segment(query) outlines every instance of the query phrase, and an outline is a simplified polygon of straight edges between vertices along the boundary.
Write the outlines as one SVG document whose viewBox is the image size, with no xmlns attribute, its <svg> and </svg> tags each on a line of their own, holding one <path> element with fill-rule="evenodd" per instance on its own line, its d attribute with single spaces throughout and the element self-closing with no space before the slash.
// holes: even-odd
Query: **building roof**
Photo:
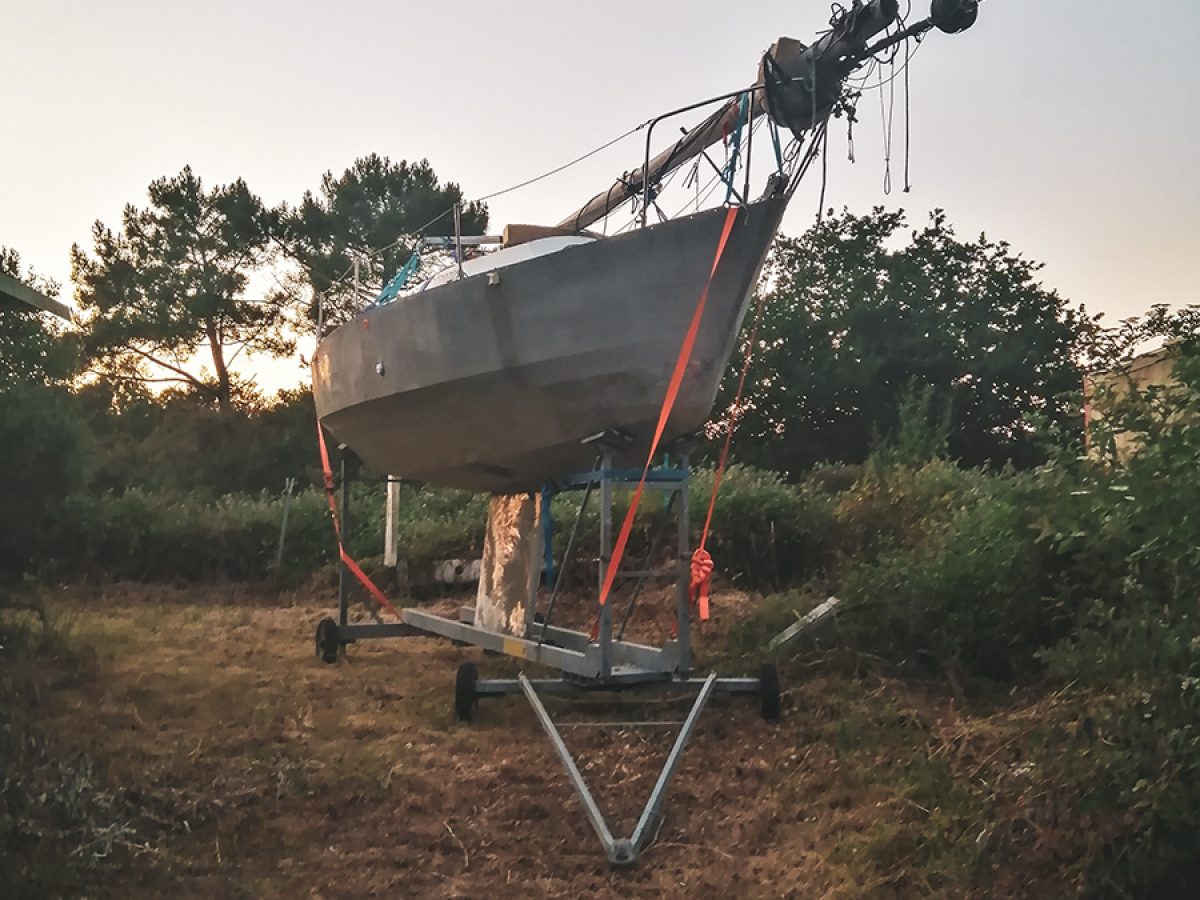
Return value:
<svg viewBox="0 0 1200 900">
<path fill-rule="evenodd" d="M 0 308 L 21 307 L 26 306 L 51 313 L 65 319 L 70 320 L 70 310 L 66 305 L 35 290 L 15 278 L 0 272 Z"/>
</svg>

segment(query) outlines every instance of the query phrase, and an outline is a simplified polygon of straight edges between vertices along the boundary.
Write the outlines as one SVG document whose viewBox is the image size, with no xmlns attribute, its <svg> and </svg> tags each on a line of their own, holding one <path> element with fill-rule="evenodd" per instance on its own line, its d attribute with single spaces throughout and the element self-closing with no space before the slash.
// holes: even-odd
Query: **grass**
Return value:
<svg viewBox="0 0 1200 900">
<path fill-rule="evenodd" d="M 312 655 L 311 634 L 326 605 L 296 594 L 273 605 L 226 586 L 218 606 L 207 589 L 66 589 L 48 603 L 57 655 L 18 674 L 40 699 L 25 721 L 42 751 L 38 768 L 69 760 L 57 774 L 85 827 L 41 847 L 38 868 L 24 870 L 30 895 L 285 897 L 304 895 L 478 896 L 504 886 L 535 896 L 663 896 L 686 888 L 696 896 L 858 897 L 1070 894 L 1070 871 L 1047 848 L 1068 824 L 1023 823 L 1050 775 L 1037 770 L 1016 774 L 1042 723 L 1066 716 L 1065 706 L 1031 704 L 1019 697 L 972 712 L 935 685 L 900 679 L 834 654 L 791 658 L 784 667 L 786 715 L 776 727 L 761 722 L 751 704 L 723 697 L 710 704 L 666 801 L 664 826 L 644 865 L 618 874 L 608 869 L 552 750 L 520 697 L 485 703 L 472 727 L 453 721 L 452 688 L 455 666 L 474 657 L 485 673 L 513 675 L 518 664 L 426 639 L 360 643 L 336 666 L 323 666 Z M 615 832 L 631 829 L 672 741 L 672 730 L 572 728 L 564 732 Z M 617 708 L 551 703 L 556 720 L 680 716 L 672 705 L 623 701 Z M 706 657 L 737 668 L 726 648 L 733 623 L 725 619 L 703 634 Z M 716 609 L 748 615 L 752 599 L 717 596 Z M 11 685 L 18 669 L 5 659 L 3 672 Z"/>
</svg>

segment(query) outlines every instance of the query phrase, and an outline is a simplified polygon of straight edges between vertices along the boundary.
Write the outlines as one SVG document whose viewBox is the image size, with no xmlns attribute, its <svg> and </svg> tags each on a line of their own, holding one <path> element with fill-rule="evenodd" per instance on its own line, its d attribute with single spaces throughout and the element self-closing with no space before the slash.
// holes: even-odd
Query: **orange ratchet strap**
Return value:
<svg viewBox="0 0 1200 900">
<path fill-rule="evenodd" d="M 654 437 L 649 450 L 641 478 L 636 488 L 616 541 L 599 597 L 599 603 L 602 607 L 607 601 L 630 536 L 634 519 L 643 493 L 646 480 L 667 423 L 676 401 L 683 377 L 692 354 L 711 285 L 738 213 L 737 207 L 728 207 L 726 216 L 708 279 L 701 294 L 679 353 L 660 412 Z M 707 620 L 707 601 L 700 616 Z M 711 559 L 708 567 L 711 573 Z"/>
<path fill-rule="evenodd" d="M 345 549 L 335 496 L 333 472 L 323 430 L 318 420 L 317 425 L 318 438 L 323 474 L 323 481 L 339 551 L 339 559 L 376 601 L 384 608 L 399 617 L 400 613 L 390 602 L 384 594 Z"/>
<path fill-rule="evenodd" d="M 732 437 L 737 425 L 737 416 L 757 338 L 765 297 L 760 293 L 756 305 L 754 322 L 746 349 L 735 397 L 727 412 L 726 431 L 718 466 L 715 472 L 712 491 L 699 546 L 692 556 L 690 592 L 693 604 L 697 606 L 701 620 L 709 619 L 709 596 L 713 563 L 711 556 L 706 549 L 706 543 L 714 513 L 716 501 L 728 460 Z"/>
</svg>

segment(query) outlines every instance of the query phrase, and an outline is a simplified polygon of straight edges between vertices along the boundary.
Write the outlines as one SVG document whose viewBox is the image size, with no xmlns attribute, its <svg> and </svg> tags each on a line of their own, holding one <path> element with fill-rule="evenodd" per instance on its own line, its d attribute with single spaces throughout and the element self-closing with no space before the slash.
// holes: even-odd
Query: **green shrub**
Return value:
<svg viewBox="0 0 1200 900">
<path fill-rule="evenodd" d="M 219 495 L 280 490 L 286 477 L 295 477 L 304 485 L 320 484 L 315 415 L 311 393 L 306 390 L 284 391 L 254 407 L 240 407 L 221 413 L 199 396 L 168 391 L 158 396 L 101 381 L 79 389 L 79 400 L 96 445 L 95 488 L 119 492 L 135 487 L 145 490 Z"/>
<path fill-rule="evenodd" d="M 932 666 L 945 672 L 962 689 L 965 677 L 978 676 L 1008 681 L 1034 667 L 1036 652 L 1054 643 L 1070 626 L 1070 612 L 1059 599 L 1047 594 L 1047 563 L 1033 528 L 1033 506 L 1038 499 L 1023 476 L 998 476 L 974 486 L 945 508 L 941 519 L 931 517 L 907 544 L 896 542 L 872 560 L 864 560 L 848 567 L 841 586 L 848 603 L 870 608 L 857 618 L 856 637 L 863 647 L 888 660 Z"/>
<path fill-rule="evenodd" d="M 44 561 L 46 568 L 64 575 L 99 575 L 115 579 L 167 581 L 257 580 L 266 577 L 276 557 L 284 502 L 282 495 L 264 493 L 213 497 L 205 492 L 154 491 L 134 488 L 121 492 L 71 495 L 54 533 L 53 556 Z M 406 487 L 402 497 L 399 527 L 401 557 L 412 559 L 435 559 L 480 553 L 487 497 L 459 491 Z M 324 492 L 304 489 L 292 496 L 281 576 L 287 581 L 298 581 L 336 560 L 336 543 Z M 382 550 L 384 527 L 384 488 L 379 484 L 357 483 L 353 489 L 348 551 L 359 560 L 377 556 Z"/>
<path fill-rule="evenodd" d="M 201 494 L 182 494 L 131 489 L 120 494 L 80 495 L 72 499 L 71 524 L 65 544 L 71 548 L 59 565 L 69 571 L 101 574 L 112 578 L 138 580 L 210 580 L 263 578 L 277 548 L 283 500 L 276 496 L 231 496 L 213 499 Z M 302 561 L 303 571 L 311 571 L 336 557 L 323 496 L 306 491 L 293 498 L 287 538 L 288 559 Z"/>
<path fill-rule="evenodd" d="M 86 484 L 88 465 L 88 436 L 78 417 L 70 396 L 63 390 L 33 384 L 13 383 L 0 390 L 0 447 L 4 448 L 4 506 L 0 529 L 0 573 L 16 573 L 56 553 L 53 538 L 61 526 L 69 494 Z"/>
<path fill-rule="evenodd" d="M 1117 824 L 1107 833 L 1101 851 L 1088 858 L 1092 894 L 1119 896 L 1189 896 L 1200 876 L 1200 604 L 1200 476 L 1200 359 L 1194 339 L 1180 344 L 1174 370 L 1176 384 L 1135 390 L 1113 404 L 1093 433 L 1104 463 L 1081 463 L 1070 473 L 1075 487 L 1059 506 L 1045 535 L 1060 553 L 1059 591 L 1079 604 L 1081 611 L 1072 634 L 1042 654 L 1055 680 L 1073 686 L 1086 715 L 1083 728 L 1064 731 L 1061 744 L 1050 749 L 1066 778 L 1080 787 L 1087 809 Z M 1138 451 L 1124 457 L 1115 452 L 1118 431 L 1131 436 Z"/>
<path fill-rule="evenodd" d="M 942 525 L 963 510 L 987 501 L 994 487 L 1004 480 L 982 470 L 965 470 L 946 460 L 933 459 L 917 465 L 908 464 L 889 466 L 869 463 L 859 481 L 838 497 L 835 518 L 837 532 L 836 553 L 847 563 L 870 558 L 887 549 L 917 549 Z"/>
<path fill-rule="evenodd" d="M 715 559 L 717 577 L 725 584 L 750 589 L 776 589 L 806 578 L 822 567 L 834 502 L 828 494 L 815 486 L 789 484 L 776 474 L 734 464 L 726 470 L 715 505 L 706 547 Z M 675 507 L 668 508 L 667 496 L 649 488 L 643 495 L 627 547 L 624 568 L 639 568 L 654 546 L 654 565 L 663 565 L 677 545 Z M 572 553 L 570 581 L 586 584 L 595 574 L 594 560 L 599 546 L 599 495 L 594 489 L 582 517 Z M 693 469 L 688 491 L 690 550 L 698 545 L 712 493 L 714 469 Z M 578 490 L 556 494 L 550 507 L 554 523 L 555 558 L 560 566 L 584 494 Z M 486 515 L 486 498 L 481 498 L 461 511 L 472 517 L 453 525 L 444 523 L 439 526 L 444 534 L 461 534 L 473 526 L 481 539 Z M 635 485 L 631 484 L 614 489 L 612 533 L 614 541 L 626 514 Z"/>
<path fill-rule="evenodd" d="M 401 557 L 411 559 L 475 558 L 481 555 L 487 514 L 487 495 L 452 489 L 406 485 L 401 490 L 398 530 Z M 373 505 L 376 516 L 376 546 L 381 546 L 385 511 L 381 501 Z"/>
<path fill-rule="evenodd" d="M 752 590 L 776 590 L 807 581 L 823 571 L 832 543 L 836 499 L 814 483 L 790 484 L 774 473 L 733 464 L 725 472 L 713 510 L 713 518 L 707 545 L 722 579 Z M 693 474 L 689 500 L 694 544 L 703 527 L 711 495 L 714 471 L 701 469 Z"/>
</svg>

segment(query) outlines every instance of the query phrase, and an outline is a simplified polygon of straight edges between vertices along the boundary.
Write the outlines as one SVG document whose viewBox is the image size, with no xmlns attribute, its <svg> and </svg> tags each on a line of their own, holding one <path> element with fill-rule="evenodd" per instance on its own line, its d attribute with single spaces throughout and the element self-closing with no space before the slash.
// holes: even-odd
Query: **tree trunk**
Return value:
<svg viewBox="0 0 1200 900">
<path fill-rule="evenodd" d="M 529 614 L 541 569 L 543 545 L 541 523 L 540 494 L 523 494 L 507 496 L 493 496 L 489 502 L 488 519 L 474 619 L 477 626 L 517 636 L 526 635 Z"/>
<path fill-rule="evenodd" d="M 206 325 L 206 332 L 214 365 L 214 369 L 217 379 L 217 398 L 219 411 L 223 414 L 228 414 L 231 409 L 231 389 L 230 378 L 223 354 L 223 347 L 220 341 L 215 322 L 209 320 Z"/>
</svg>

